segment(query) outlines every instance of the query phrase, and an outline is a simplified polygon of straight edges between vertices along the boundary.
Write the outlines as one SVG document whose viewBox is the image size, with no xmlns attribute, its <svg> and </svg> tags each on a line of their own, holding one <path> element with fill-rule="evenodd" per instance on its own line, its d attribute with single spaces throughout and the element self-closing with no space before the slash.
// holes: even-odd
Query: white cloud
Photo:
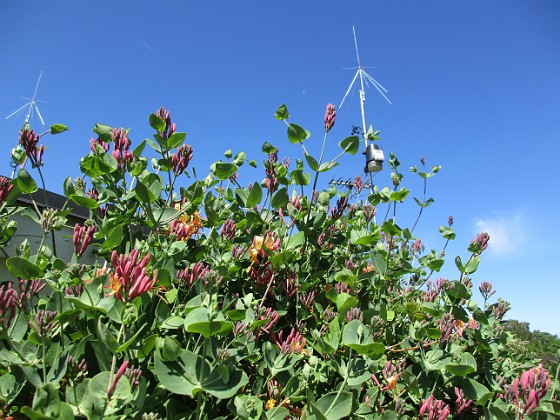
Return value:
<svg viewBox="0 0 560 420">
<path fill-rule="evenodd" d="M 503 212 L 494 214 L 493 216 L 486 218 L 476 219 L 475 224 L 477 229 L 477 233 L 482 232 L 488 232 L 490 236 L 488 252 L 499 257 L 506 257 L 515 255 L 520 251 L 527 239 L 528 226 L 523 216 L 523 212 L 518 211 L 507 213 Z"/>
</svg>

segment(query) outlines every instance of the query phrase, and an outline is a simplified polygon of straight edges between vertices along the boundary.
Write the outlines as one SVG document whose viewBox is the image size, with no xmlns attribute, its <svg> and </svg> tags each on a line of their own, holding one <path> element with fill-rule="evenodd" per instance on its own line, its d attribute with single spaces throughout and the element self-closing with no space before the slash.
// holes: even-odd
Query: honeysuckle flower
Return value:
<svg viewBox="0 0 560 420">
<path fill-rule="evenodd" d="M 376 215 L 376 207 L 371 205 L 372 204 L 364 204 L 362 207 L 362 211 L 364 215 L 364 217 L 368 223 L 370 222 L 372 218 Z"/>
<path fill-rule="evenodd" d="M 115 269 L 109 274 L 110 282 L 109 287 L 116 298 L 122 301 L 129 301 L 151 289 L 155 283 L 157 278 L 157 271 L 154 272 L 151 277 L 146 273 L 148 263 L 151 257 L 149 252 L 142 260 L 138 261 L 138 251 L 134 249 L 128 254 L 123 254 L 119 255 L 115 249 L 111 255 L 111 262 Z"/>
<path fill-rule="evenodd" d="M 114 128 L 111 137 L 114 142 L 114 149 L 111 155 L 117 160 L 119 169 L 122 170 L 126 167 L 126 162 L 132 162 L 134 157 L 133 152 L 129 150 L 131 143 L 128 137 L 126 130 L 121 128 Z"/>
<path fill-rule="evenodd" d="M 184 214 L 179 218 L 172 221 L 169 228 L 169 233 L 176 236 L 177 240 L 184 241 L 188 240 L 194 235 L 198 234 L 199 231 L 202 227 L 202 220 L 200 216 L 199 212 L 195 212 L 192 216 L 187 215 L 189 214 Z"/>
<path fill-rule="evenodd" d="M 176 153 L 172 155 L 171 159 L 173 168 L 173 172 L 176 177 L 183 173 L 188 166 L 192 158 L 193 154 L 193 148 L 189 145 L 183 145 L 178 148 Z"/>
<path fill-rule="evenodd" d="M 176 276 L 179 282 L 179 285 L 185 285 L 190 288 L 198 279 L 204 278 L 209 270 L 209 267 L 199 261 L 200 262 L 195 263 L 191 268 L 187 267 L 182 270 L 179 270 L 176 272 Z"/>
<path fill-rule="evenodd" d="M 454 388 L 457 398 L 455 402 L 455 414 L 460 414 L 467 409 L 468 409 L 473 402 L 474 401 L 467 398 L 466 398 L 464 393 L 462 389 L 461 390 L 457 387 Z"/>
<path fill-rule="evenodd" d="M 5 202 L 9 194 L 13 187 L 13 185 L 12 180 L 3 176 L 0 176 L 0 207 Z"/>
<path fill-rule="evenodd" d="M 26 153 L 27 158 L 32 162 L 32 167 L 37 167 L 42 166 L 42 158 L 44 151 L 44 146 L 42 145 L 38 146 L 38 142 L 40 136 L 27 126 L 20 131 L 19 139 L 19 143 L 24 149 Z"/>
<path fill-rule="evenodd" d="M 444 401 L 435 399 L 434 395 L 430 395 L 429 399 L 423 400 L 419 412 L 420 420 L 424 420 L 424 414 L 428 414 L 427 415 L 428 420 L 443 420 L 447 419 L 451 412 L 450 408 Z"/>
<path fill-rule="evenodd" d="M 455 320 L 454 323 L 454 332 L 458 337 L 462 337 L 465 329 L 470 329 L 475 330 L 479 328 L 479 323 L 471 317 L 470 317 L 468 322 L 466 323 L 460 320 Z"/>
<path fill-rule="evenodd" d="M 124 374 L 128 379 L 131 386 L 131 390 L 134 391 L 134 390 L 139 384 L 143 373 L 141 368 L 137 368 L 133 365 L 130 365 L 132 366 L 126 368 Z"/>
<path fill-rule="evenodd" d="M 541 400 L 546 394 L 551 384 L 552 379 L 548 371 L 541 364 L 523 372 L 520 378 L 516 378 L 511 385 L 504 386 L 505 394 L 505 398 L 513 403 L 520 413 L 526 415 L 530 415 L 538 406 Z"/>
<path fill-rule="evenodd" d="M 17 295 L 13 287 L 11 282 L 0 286 L 0 322 L 4 322 L 8 327 L 15 315 L 18 299 Z"/>
<path fill-rule="evenodd" d="M 176 124 L 172 123 L 170 116 L 170 112 L 164 108 L 162 107 L 156 111 L 156 115 L 165 121 L 166 126 L 164 130 L 164 131 L 159 133 L 163 139 L 167 139 L 176 132 Z"/>
<path fill-rule="evenodd" d="M 58 327 L 60 321 L 55 321 L 54 318 L 58 315 L 56 311 L 42 310 L 38 310 L 33 322 L 29 322 L 29 327 L 35 331 L 39 337 L 45 337 L 51 333 L 54 329 Z"/>
<path fill-rule="evenodd" d="M 427 281 L 427 290 L 423 294 L 423 300 L 426 302 L 434 302 L 437 297 L 441 292 L 446 283 L 446 279 L 441 278 L 434 281 Z"/>
<path fill-rule="evenodd" d="M 110 399 L 116 387 L 119 380 L 125 373 L 127 369 L 129 364 L 129 360 L 125 360 L 120 367 L 114 377 L 107 391 L 107 397 Z"/>
<path fill-rule="evenodd" d="M 19 280 L 19 288 L 20 294 L 18 299 L 20 306 L 24 306 L 28 302 L 42 290 L 46 287 L 46 282 L 42 280 L 36 279 L 31 280 Z"/>
<path fill-rule="evenodd" d="M 331 130 L 335 123 L 335 119 L 336 115 L 335 105 L 329 103 L 326 108 L 325 116 L 324 119 L 324 123 L 325 131 L 328 132 Z"/>
<path fill-rule="evenodd" d="M 496 319 L 501 320 L 505 314 L 509 311 L 510 307 L 510 306 L 509 302 L 505 301 L 506 300 L 499 299 L 497 303 L 491 306 L 492 308 L 493 313 Z"/>
<path fill-rule="evenodd" d="M 281 354 L 297 354 L 304 353 L 308 354 L 309 350 L 305 350 L 306 343 L 306 339 L 293 327 L 288 335 L 284 340 L 283 335 L 284 331 L 282 331 L 278 334 L 278 338 L 274 333 L 271 334 L 273 341 L 277 344 L 280 349 Z"/>
<path fill-rule="evenodd" d="M 304 308 L 305 307 L 308 311 L 312 312 L 313 310 L 313 305 L 315 298 L 315 293 L 316 292 L 312 291 L 309 293 L 305 292 L 301 293 L 300 298 L 300 302 Z"/>
<path fill-rule="evenodd" d="M 90 139 L 90 150 L 95 153 L 96 151 L 96 146 L 100 146 L 105 152 L 108 152 L 110 147 L 108 143 L 105 142 L 99 138 L 95 139 L 94 138 Z"/>
<path fill-rule="evenodd" d="M 276 170 L 276 164 L 278 160 L 278 153 L 277 148 L 275 151 L 269 154 L 268 160 L 264 162 L 265 172 L 266 177 L 264 183 L 270 194 L 274 193 L 278 189 L 279 183 L 278 176 Z"/>
<path fill-rule="evenodd" d="M 234 220 L 230 219 L 229 219 L 224 222 L 224 223 L 221 229 L 220 234 L 221 235 L 223 239 L 231 240 L 235 237 L 236 229 L 236 224 Z"/>
<path fill-rule="evenodd" d="M 341 218 L 348 204 L 348 197 L 346 196 L 342 196 L 344 197 L 341 197 L 337 200 L 336 207 L 331 210 L 331 218 L 335 220 Z"/>
<path fill-rule="evenodd" d="M 496 293 L 496 292 L 497 291 L 493 290 L 493 286 L 491 282 L 484 281 L 479 287 L 479 290 L 485 300 L 489 299 L 492 295 Z"/>
<path fill-rule="evenodd" d="M 265 249 L 270 251 L 274 251 L 278 249 L 280 245 L 280 239 L 275 237 L 274 233 L 270 231 L 266 231 L 264 236 L 258 235 L 254 236 L 251 248 L 250 249 L 250 257 L 252 264 L 258 262 L 260 256 L 262 259 L 266 258 L 266 253 Z"/>
<path fill-rule="evenodd" d="M 483 232 L 478 234 L 476 240 L 472 238 L 471 242 L 476 242 L 480 247 L 480 253 L 485 250 L 488 246 L 489 238 L 490 240 L 490 236 L 487 232 Z"/>
<path fill-rule="evenodd" d="M 265 410 L 270 410 L 275 407 L 277 402 L 276 401 L 274 398 L 270 397 L 266 403 L 265 406 Z"/>
<path fill-rule="evenodd" d="M 91 242 L 92 242 L 95 231 L 95 226 L 80 226 L 77 222 L 74 228 L 73 240 L 74 252 L 78 258 L 82 256 Z"/>
</svg>

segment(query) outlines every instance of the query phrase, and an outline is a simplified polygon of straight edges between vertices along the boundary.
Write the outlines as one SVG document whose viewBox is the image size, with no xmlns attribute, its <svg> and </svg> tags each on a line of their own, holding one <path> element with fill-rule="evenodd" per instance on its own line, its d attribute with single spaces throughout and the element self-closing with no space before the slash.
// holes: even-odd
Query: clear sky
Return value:
<svg viewBox="0 0 560 420">
<path fill-rule="evenodd" d="M 134 145 L 152 134 L 146 118 L 160 106 L 168 108 L 180 131 L 186 131 L 195 154 L 194 164 L 200 176 L 228 149 L 247 152 L 249 159 L 263 160 L 260 145 L 266 140 L 280 147 L 280 156 L 302 157 L 300 148 L 287 142 L 284 124 L 272 118 L 276 107 L 286 102 L 293 121 L 313 133 L 306 146 L 317 155 L 322 141 L 322 120 L 327 102 L 339 105 L 354 75 L 356 63 L 351 26 L 356 27 L 362 66 L 390 91 L 391 106 L 373 89 L 367 90 L 367 121 L 381 131 L 383 151 L 397 154 L 405 176 L 403 184 L 421 198 L 421 181 L 407 170 L 424 156 L 428 165 L 443 165 L 442 171 L 428 184 L 428 195 L 436 200 L 426 211 L 417 232 L 428 248 L 442 248 L 437 229 L 453 214 L 458 238 L 448 249 L 449 260 L 441 275 L 457 279 L 453 256 L 469 257 L 466 248 L 477 232 L 488 230 L 492 239 L 472 282 L 491 281 L 500 296 L 513 303 L 510 317 L 530 323 L 530 327 L 560 335 L 558 253 L 560 192 L 558 170 L 560 149 L 560 3 L 556 0 L 356 1 L 205 1 L 47 1 L 7 0 L 0 5 L 1 76 L 0 81 L 0 173 L 10 174 L 8 151 L 15 146 L 24 115 L 4 120 L 32 95 L 40 71 L 44 71 L 37 97 L 46 124 L 65 123 L 71 131 L 45 140 L 47 188 L 60 192 L 63 178 L 79 176 L 78 160 L 87 153 L 95 122 L 131 128 L 130 136 Z M 357 89 L 338 112 L 335 128 L 331 131 L 327 157 L 335 155 L 338 141 L 350 134 L 353 125 L 361 125 Z M 344 158 L 332 177 L 352 178 L 362 174 L 363 155 Z M 412 225 L 416 205 L 411 201 L 396 218 L 402 227 Z M 246 183 L 262 179 L 262 172 L 248 170 L 242 174 Z M 374 179 L 381 187 L 390 183 L 388 167 Z M 40 131 L 38 119 L 31 122 Z"/>
</svg>

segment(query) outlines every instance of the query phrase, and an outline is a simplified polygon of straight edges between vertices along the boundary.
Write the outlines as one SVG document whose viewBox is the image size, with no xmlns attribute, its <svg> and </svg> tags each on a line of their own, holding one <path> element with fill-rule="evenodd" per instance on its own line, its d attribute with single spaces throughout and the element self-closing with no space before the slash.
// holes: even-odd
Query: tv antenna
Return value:
<svg viewBox="0 0 560 420">
<path fill-rule="evenodd" d="M 365 172 L 367 173 L 378 172 L 382 170 L 382 163 L 384 159 L 383 153 L 377 144 L 368 144 L 369 133 L 366 125 L 365 112 L 365 93 L 364 84 L 368 87 L 372 84 L 376 89 L 385 99 L 390 104 L 392 103 L 387 96 L 388 91 L 382 85 L 366 72 L 364 67 L 362 67 L 359 54 L 355 28 L 353 25 L 353 34 L 358 66 L 356 73 L 339 106 L 341 108 L 346 98 L 354 86 L 359 76 L 360 86 L 360 100 L 362 123 L 362 131 L 365 147 L 364 153 L 366 156 L 366 161 Z"/>
<path fill-rule="evenodd" d="M 359 76 L 360 86 L 360 100 L 363 131 L 366 147 L 367 145 L 367 129 L 365 117 L 365 111 L 364 106 L 366 98 L 365 97 L 364 83 L 369 88 L 371 83 L 385 99 L 390 104 L 392 104 L 387 96 L 388 90 L 384 88 L 381 84 L 365 71 L 365 68 L 361 66 L 361 63 L 359 54 L 355 28 L 353 27 L 353 34 L 358 66 L 356 73 L 339 106 L 341 108 L 346 98 L 352 89 Z"/>
<path fill-rule="evenodd" d="M 29 102 L 19 108 L 11 114 L 5 118 L 8 119 L 15 115 L 19 115 L 21 112 L 27 108 L 27 113 L 25 119 L 24 126 L 28 124 L 34 112 L 36 112 L 37 115 L 42 124 L 45 125 L 44 121 L 37 105 L 37 101 L 36 97 L 39 85 L 42 77 L 43 71 L 41 71 L 35 89 L 34 93 L 32 98 L 26 98 Z"/>
</svg>

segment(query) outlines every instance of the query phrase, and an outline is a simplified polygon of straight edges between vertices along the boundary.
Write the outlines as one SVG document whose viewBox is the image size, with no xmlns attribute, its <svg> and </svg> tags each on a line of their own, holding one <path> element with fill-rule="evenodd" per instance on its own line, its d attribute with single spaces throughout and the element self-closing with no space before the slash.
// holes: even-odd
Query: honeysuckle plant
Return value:
<svg viewBox="0 0 560 420">
<path fill-rule="evenodd" d="M 267 143 L 262 146 L 264 171 L 243 182 L 237 170 L 247 162 L 246 152 L 225 152 L 225 159 L 213 163 L 206 178 L 199 178 L 193 166 L 197 156 L 164 108 L 148 116 L 154 135 L 134 145 L 127 130 L 96 124 L 89 153 L 79 161 L 83 177 L 65 180 L 63 188 L 68 201 L 63 209 L 23 209 L 17 197 L 37 191 L 32 171 L 41 169 L 43 153 L 32 130 L 21 133 L 20 170 L 14 179 L 0 178 L 0 246 L 4 254 L 3 263 L 16 280 L 0 279 L 0 407 L 3 417 L 42 419 L 55 418 L 337 419 L 342 418 L 553 418 L 560 409 L 557 399 L 558 381 L 536 361 L 513 355 L 509 346 L 512 336 L 500 327 L 510 304 L 491 299 L 495 291 L 488 281 L 475 286 L 480 257 L 492 239 L 483 232 L 466 245 L 465 255 L 456 257 L 457 277 L 446 279 L 439 276 L 447 243 L 455 238 L 452 218 L 438 229 L 442 236 L 441 248 L 428 250 L 414 232 L 423 211 L 434 201 L 426 196 L 426 183 L 441 167 L 412 167 L 410 171 L 425 182 L 421 198 L 414 198 L 420 214 L 410 229 L 395 224 L 397 210 L 408 203 L 409 194 L 398 158 L 389 156 L 392 186 L 366 188 L 360 176 L 348 187 L 317 190 L 319 175 L 335 167 L 343 154 L 355 154 L 365 139 L 376 141 L 379 133 L 356 134 L 339 141 L 340 153 L 329 160 L 325 156 L 326 137 L 334 135 L 335 107 L 329 104 L 324 119 L 324 140 L 318 160 L 311 155 L 310 132 L 292 122 L 285 104 L 273 116 L 286 124 L 289 143 L 302 145 L 303 156 L 294 161 L 279 158 L 280 148 Z M 40 224 L 45 234 L 66 224 L 72 231 L 73 258 L 65 262 L 44 240 L 36 250 L 27 243 L 14 244 L 15 214 L 25 212 Z M 91 216 L 84 224 L 70 225 L 67 209 L 77 206 L 88 208 Z M 93 265 L 80 262 L 87 249 L 94 249 L 97 260 Z M 25 159 L 32 163 L 31 173 L 24 169 Z M 483 304 L 477 304 L 476 289 L 482 294 Z"/>
</svg>

